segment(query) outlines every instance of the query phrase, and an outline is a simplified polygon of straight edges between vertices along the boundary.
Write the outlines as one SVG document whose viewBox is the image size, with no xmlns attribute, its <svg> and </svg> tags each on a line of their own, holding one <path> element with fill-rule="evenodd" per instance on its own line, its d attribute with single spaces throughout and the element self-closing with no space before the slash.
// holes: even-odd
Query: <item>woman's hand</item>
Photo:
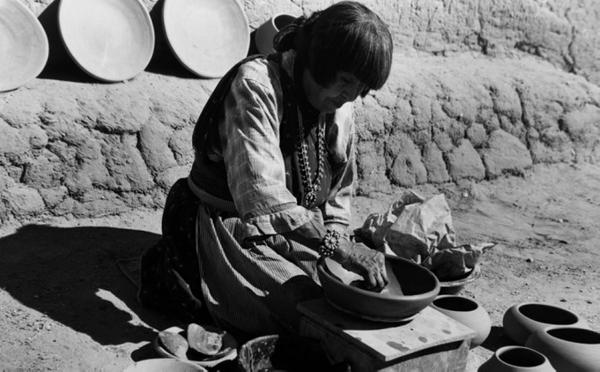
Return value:
<svg viewBox="0 0 600 372">
<path fill-rule="evenodd" d="M 371 249 L 362 243 L 356 243 L 346 240 L 339 246 L 339 251 L 333 258 L 338 262 L 346 269 L 361 274 L 369 287 L 367 289 L 379 292 L 387 285 L 388 281 L 387 274 L 385 268 L 385 257 L 381 252 Z"/>
</svg>

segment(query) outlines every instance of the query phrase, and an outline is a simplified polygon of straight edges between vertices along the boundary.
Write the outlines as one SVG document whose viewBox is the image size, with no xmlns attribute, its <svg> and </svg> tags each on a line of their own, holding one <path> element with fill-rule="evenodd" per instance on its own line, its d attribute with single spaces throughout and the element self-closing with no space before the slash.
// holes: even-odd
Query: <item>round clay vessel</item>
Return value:
<svg viewBox="0 0 600 372">
<path fill-rule="evenodd" d="M 77 65 L 90 76 L 106 82 L 115 82 L 127 80 L 132 78 L 145 69 L 151 58 L 154 50 L 155 38 L 154 30 L 150 16 L 144 4 L 139 0 L 60 0 L 58 11 L 58 21 L 60 34 L 67 51 Z"/>
<path fill-rule="evenodd" d="M 468 272 L 465 276 L 451 280 L 440 280 L 440 294 L 458 294 L 468 284 L 472 282 L 478 278 L 481 274 L 481 266 L 477 264 L 472 270 Z"/>
<path fill-rule="evenodd" d="M 267 371 L 273 368 L 271 357 L 272 357 L 279 342 L 279 335 L 268 335 L 252 339 L 248 341 L 240 347 L 238 362 L 243 371 L 251 372 L 260 371 Z"/>
<path fill-rule="evenodd" d="M 360 281 L 360 276 L 342 268 L 340 264 L 328 258 L 321 258 L 318 263 L 318 274 L 327 301 L 333 306 L 344 312 L 369 320 L 384 322 L 399 322 L 408 321 L 433 301 L 439 292 L 439 282 L 433 273 L 424 267 L 409 260 L 395 256 L 386 255 L 386 267 L 389 283 L 385 289 L 379 293 L 364 289 L 355 285 Z"/>
<path fill-rule="evenodd" d="M 269 19 L 258 28 L 255 33 L 255 44 L 259 53 L 268 55 L 274 52 L 273 43 L 273 39 L 278 32 L 284 27 L 296 20 L 296 17 L 288 14 L 277 14 Z"/>
<path fill-rule="evenodd" d="M 542 329 L 529 336 L 526 346 L 536 350 L 546 355 L 553 367 L 560 371 L 595 372 L 600 371 L 600 333 L 586 328 L 573 327 L 569 326 L 559 326 Z"/>
<path fill-rule="evenodd" d="M 483 364 L 479 367 L 478 372 L 551 372 L 555 371 L 546 356 L 530 348 L 519 346 L 505 346 L 500 348 Z"/>
<path fill-rule="evenodd" d="M 472 329 L 477 333 L 471 341 L 471 348 L 476 347 L 483 343 L 490 333 L 491 327 L 491 320 L 486 310 L 479 304 L 475 301 L 466 297 L 455 295 L 440 295 L 432 302 L 431 306 L 437 310 Z"/>
<path fill-rule="evenodd" d="M 505 334 L 516 343 L 520 345 L 524 345 L 530 335 L 538 330 L 554 326 L 570 326 L 588 328 L 587 323 L 576 314 L 566 309 L 554 305 L 542 303 L 524 303 L 511 306 L 505 313 L 503 319 L 503 329 Z"/>
</svg>

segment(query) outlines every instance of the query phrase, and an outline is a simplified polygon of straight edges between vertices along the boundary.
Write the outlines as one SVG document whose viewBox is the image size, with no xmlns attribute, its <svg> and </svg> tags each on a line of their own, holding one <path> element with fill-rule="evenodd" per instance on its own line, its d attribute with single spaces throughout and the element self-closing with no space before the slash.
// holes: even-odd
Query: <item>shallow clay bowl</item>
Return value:
<svg viewBox="0 0 600 372">
<path fill-rule="evenodd" d="M 333 306 L 343 311 L 365 319 L 384 322 L 401 322 L 409 320 L 432 302 L 439 293 L 440 285 L 435 275 L 425 268 L 411 261 L 395 256 L 386 255 L 386 268 L 389 284 L 382 292 L 376 292 L 356 287 L 363 281 L 360 276 L 345 269 L 339 264 L 328 258 L 321 258 L 318 263 L 318 273 L 324 292 L 326 300 Z"/>
<path fill-rule="evenodd" d="M 68 52 L 76 64 L 85 72 L 91 76 L 105 82 L 115 82 L 127 80 L 132 78 L 145 69 L 153 54 L 155 38 L 153 25 L 147 10 L 140 0 L 60 0 L 58 12 L 58 21 L 61 37 Z"/>
<path fill-rule="evenodd" d="M 481 267 L 477 264 L 474 268 L 461 277 L 450 280 L 446 280 L 440 281 L 440 294 L 447 294 L 452 295 L 457 294 L 468 284 L 480 277 L 481 273 Z"/>
<path fill-rule="evenodd" d="M 243 9 L 237 0 L 165 0 L 162 13 L 163 26 L 168 43 L 175 56 L 183 66 L 191 72 L 201 77 L 212 78 L 221 77 L 237 62 L 246 56 L 250 45 L 250 34 L 248 21 Z"/>
<path fill-rule="evenodd" d="M 20 0 L 0 0 L 0 92 L 9 91 L 17 88 L 34 78 L 42 71 L 48 59 L 49 47 L 46 34 L 38 20 Z"/>
</svg>

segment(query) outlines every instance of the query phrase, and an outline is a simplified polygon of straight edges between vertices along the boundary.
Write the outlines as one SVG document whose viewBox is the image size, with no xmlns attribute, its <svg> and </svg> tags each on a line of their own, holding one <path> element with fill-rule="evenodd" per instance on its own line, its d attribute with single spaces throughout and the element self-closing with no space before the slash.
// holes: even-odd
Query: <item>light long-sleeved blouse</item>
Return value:
<svg viewBox="0 0 600 372">
<path fill-rule="evenodd" d="M 310 210 L 298 204 L 296 198 L 286 186 L 286 170 L 280 144 L 282 134 L 280 130 L 283 117 L 283 91 L 279 68 L 271 62 L 263 58 L 257 58 L 242 64 L 232 82 L 230 90 L 225 99 L 225 113 L 219 126 L 220 151 L 213 148 L 212 159 L 222 160 L 225 165 L 228 186 L 236 210 L 253 231 L 250 235 L 280 234 L 291 231 L 317 218 L 327 225 L 349 225 L 352 192 L 356 172 L 355 157 L 355 134 L 351 103 L 346 104 L 336 111 L 332 125 L 327 126 L 326 143 L 332 168 L 332 181 L 327 200 L 319 209 Z M 281 63 L 283 71 L 293 80 L 294 51 L 283 53 Z M 321 114 L 320 120 L 324 120 L 325 115 Z"/>
</svg>

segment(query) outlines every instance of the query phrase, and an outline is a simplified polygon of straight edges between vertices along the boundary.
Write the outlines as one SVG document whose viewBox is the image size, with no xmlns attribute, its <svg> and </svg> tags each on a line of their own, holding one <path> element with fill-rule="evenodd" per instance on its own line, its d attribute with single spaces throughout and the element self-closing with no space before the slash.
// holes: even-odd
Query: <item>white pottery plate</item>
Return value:
<svg viewBox="0 0 600 372">
<path fill-rule="evenodd" d="M 102 81 L 115 82 L 130 79 L 145 69 L 151 58 L 154 50 L 155 35 L 151 20 L 146 7 L 138 0 L 60 0 L 58 15 L 58 22 L 61 35 L 66 48 L 73 59 L 86 73 Z"/>
<path fill-rule="evenodd" d="M 37 76 L 44 68 L 48 58 L 49 49 L 48 40 L 45 32 L 38 20 L 29 9 L 24 6 L 20 0 L 0 0 L 0 92 L 15 89 Z"/>
<path fill-rule="evenodd" d="M 249 25 L 245 14 L 239 3 L 235 0 L 165 0 L 163 8 L 163 24 L 167 41 L 176 57 L 186 69 L 201 77 L 214 78 L 223 76 L 232 66 L 247 55 L 250 42 Z"/>
</svg>

